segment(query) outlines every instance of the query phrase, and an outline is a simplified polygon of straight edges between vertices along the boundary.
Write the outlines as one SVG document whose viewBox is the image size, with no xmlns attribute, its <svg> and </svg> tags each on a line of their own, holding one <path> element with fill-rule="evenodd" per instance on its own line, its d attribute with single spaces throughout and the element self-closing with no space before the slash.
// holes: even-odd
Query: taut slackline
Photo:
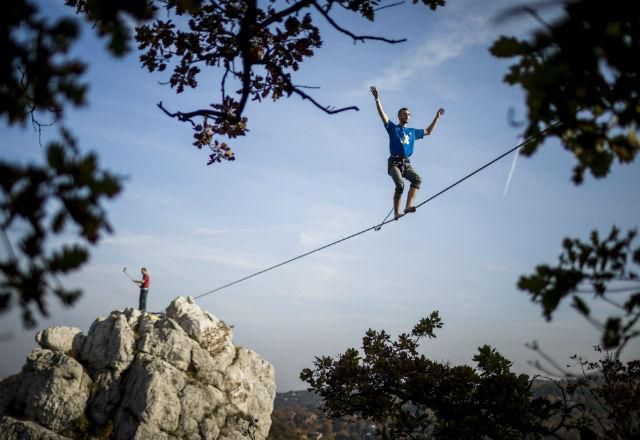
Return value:
<svg viewBox="0 0 640 440">
<path fill-rule="evenodd" d="M 390 212 L 381 223 L 374 225 L 325 245 L 312 250 L 256 272 L 239 279 L 216 288 L 194 297 L 196 299 L 215 293 L 259 275 L 285 265 L 312 254 L 373 230 L 379 231 L 384 225 L 397 220 L 388 218 L 391 212 Z M 531 136 L 516 146 L 511 148 L 505 152 L 464 176 L 419 204 L 415 206 L 416 210 L 466 180 L 522 147 L 536 138 L 536 136 Z M 544 129 L 540 134 L 541 135 L 561 124 L 558 122 Z M 402 213 L 401 217 L 407 215 Z"/>
</svg>

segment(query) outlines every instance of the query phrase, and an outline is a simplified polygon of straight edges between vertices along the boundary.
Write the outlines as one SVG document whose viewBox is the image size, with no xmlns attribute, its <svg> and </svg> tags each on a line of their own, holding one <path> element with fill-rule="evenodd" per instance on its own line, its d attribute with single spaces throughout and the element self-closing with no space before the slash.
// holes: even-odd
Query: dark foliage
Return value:
<svg viewBox="0 0 640 440">
<path fill-rule="evenodd" d="M 109 37 L 108 50 L 115 55 L 122 56 L 130 50 L 130 42 L 132 38 L 131 31 L 126 19 L 128 17 L 141 21 L 148 20 L 154 17 L 156 11 L 153 0 L 115 0 L 111 1 L 101 0 L 65 0 L 66 5 L 75 8 L 77 13 L 84 15 L 86 19 L 94 28 L 100 37 Z M 198 2 L 185 0 L 180 3 L 196 3 Z"/>
<path fill-rule="evenodd" d="M 62 127 L 60 139 L 46 145 L 44 164 L 23 166 L 6 161 L 0 161 L 0 221 L 2 244 L 6 249 L 0 262 L 0 313 L 8 310 L 15 301 L 21 306 L 24 325 L 35 326 L 34 308 L 44 315 L 48 314 L 46 298 L 48 292 L 53 293 L 66 305 L 72 305 L 82 292 L 63 287 L 59 277 L 80 268 L 89 258 L 88 245 L 96 244 L 103 234 L 111 231 L 104 207 L 104 201 L 116 196 L 121 191 L 121 179 L 111 172 L 100 168 L 95 153 L 81 154 L 69 132 Z M 87 65 L 82 61 L 69 55 L 70 50 L 79 37 L 77 18 L 69 17 L 52 21 L 42 17 L 34 3 L 28 0 L 11 0 L 0 15 L 0 118 L 5 118 L 9 124 L 25 124 L 29 119 L 38 131 L 44 125 L 39 118 L 53 115 L 54 121 L 62 121 L 66 107 L 85 105 L 87 86 L 81 81 Z M 115 54 L 123 53 L 126 37 L 124 15 L 137 19 L 145 18 L 144 1 L 113 2 L 104 0 L 67 2 L 81 9 L 91 6 L 97 12 L 91 19 L 98 22 L 100 33 L 112 36 L 110 50 Z M 75 243 L 56 245 L 54 239 L 72 231 L 76 234 Z"/>
<path fill-rule="evenodd" d="M 3 8 L 0 23 L 0 117 L 6 117 L 10 124 L 24 122 L 30 117 L 35 118 L 36 112 L 52 112 L 61 118 L 66 105 L 80 106 L 85 103 L 86 85 L 81 80 L 86 68 L 86 62 L 68 55 L 70 50 L 79 37 L 79 26 L 75 17 L 64 17 L 53 22 L 41 16 L 35 4 L 29 0 L 12 0 Z M 120 1 L 94 0 L 65 0 L 67 4 L 86 14 L 88 19 L 97 25 L 98 32 L 111 38 L 109 46 L 111 53 L 119 55 L 126 51 L 129 37 L 124 18 L 128 16 L 136 20 L 151 18 L 147 0 Z"/>
<path fill-rule="evenodd" d="M 88 260 L 89 254 L 85 244 L 95 244 L 103 233 L 112 231 L 101 202 L 117 195 L 121 191 L 120 179 L 99 167 L 96 156 L 92 153 L 85 155 L 79 153 L 71 136 L 64 132 L 61 142 L 51 142 L 46 148 L 47 166 L 20 166 L 0 161 L 0 186 L 2 197 L 0 204 L 2 235 L 9 254 L 5 260 L 0 261 L 0 311 L 8 310 L 13 299 L 17 300 L 22 309 L 23 323 L 32 328 L 36 323 L 33 314 L 33 306 L 47 317 L 46 293 L 51 292 L 66 305 L 71 305 L 79 297 L 81 291 L 65 289 L 57 277 L 78 269 Z M 78 243 L 45 247 L 46 240 L 62 234 L 69 222 L 77 226 Z M 13 247 L 7 231 L 14 227 L 17 231 L 13 236 L 19 236 L 17 248 Z"/>
<path fill-rule="evenodd" d="M 9 123 L 22 123 L 37 110 L 43 110 L 61 114 L 65 104 L 79 105 L 84 102 L 86 85 L 79 82 L 87 66 L 80 61 L 69 57 L 68 53 L 72 44 L 78 37 L 78 27 L 73 19 L 61 19 L 52 23 L 38 16 L 36 7 L 29 1 L 11 1 L 12 7 L 6 8 L 0 18 L 0 52 L 1 56 L 0 71 L 0 117 L 6 117 Z"/>
<path fill-rule="evenodd" d="M 504 19 L 523 13 L 530 14 L 542 24 L 530 41 L 503 36 L 492 45 L 491 52 L 497 57 L 518 59 L 504 79 L 507 83 L 521 86 L 526 94 L 528 111 L 525 135 L 537 137 L 522 150 L 527 155 L 533 154 L 547 138 L 557 137 L 566 149 L 572 152 L 578 162 L 573 171 L 573 182 L 580 185 L 587 170 L 597 178 L 606 177 L 616 159 L 623 164 L 634 160 L 640 148 L 638 137 L 638 122 L 640 118 L 640 82 L 637 58 L 640 51 L 640 18 L 631 2 L 615 0 L 604 5 L 594 0 L 543 2 L 541 7 L 563 4 L 565 12 L 562 18 L 552 23 L 544 22 L 533 6 L 510 10 L 504 14 Z M 621 234 L 618 228 L 614 227 L 604 239 L 594 230 L 588 242 L 567 238 L 563 242 L 563 251 L 556 266 L 538 265 L 534 274 L 520 277 L 518 287 L 530 294 L 533 301 L 541 305 L 544 316 L 549 320 L 565 298 L 571 297 L 573 307 L 602 333 L 601 342 L 604 349 L 616 349 L 614 355 L 607 354 L 598 362 L 579 361 L 584 374 L 577 379 L 544 353 L 535 343 L 530 346 L 569 381 L 562 386 L 563 394 L 582 403 L 583 413 L 572 422 L 581 438 L 638 438 L 639 366 L 637 359 L 624 364 L 618 359 L 630 340 L 640 335 L 637 325 L 640 315 L 640 282 L 637 271 L 640 260 L 640 247 L 633 247 L 636 229 Z M 594 316 L 589 298 L 613 305 L 619 312 L 603 320 Z"/>
<path fill-rule="evenodd" d="M 356 42 L 376 40 L 392 43 L 404 41 L 375 36 L 357 35 L 339 25 L 334 16 L 334 9 L 346 10 L 373 21 L 377 10 L 386 6 L 380 0 L 297 0 L 278 6 L 274 0 L 260 4 L 255 0 L 234 0 L 222 2 L 190 2 L 170 0 L 158 3 L 164 9 L 163 18 L 156 18 L 152 23 L 139 26 L 136 30 L 136 40 L 142 53 L 140 60 L 143 66 L 151 72 L 171 71 L 167 84 L 178 93 L 198 86 L 198 78 L 203 73 L 210 75 L 210 69 L 220 70 L 220 96 L 208 108 L 171 112 L 161 102 L 157 105 L 168 115 L 182 121 L 191 123 L 194 128 L 195 146 L 199 148 L 206 146 L 212 151 L 208 164 L 235 159 L 234 154 L 227 143 L 215 140 L 213 136 L 224 136 L 231 139 L 247 134 L 247 119 L 244 115 L 247 103 L 268 98 L 274 100 L 295 95 L 307 100 L 320 109 L 330 114 L 358 109 L 354 106 L 338 108 L 319 104 L 303 87 L 295 84 L 293 75 L 305 60 L 312 56 L 322 44 L 320 31 L 315 22 L 317 17 Z M 433 10 L 445 4 L 445 0 L 420 0 Z"/>
<path fill-rule="evenodd" d="M 590 362 L 574 357 L 582 368 L 582 374 L 579 378 L 570 380 L 565 387 L 571 398 L 585 402 L 588 407 L 585 417 L 588 422 L 581 430 L 595 438 L 603 438 L 616 440 L 640 438 L 640 361 L 634 360 L 624 364 L 614 356 L 606 353 L 602 359 L 596 362 Z M 597 352 L 601 352 L 600 347 L 596 347 Z"/>
<path fill-rule="evenodd" d="M 640 316 L 640 281 L 637 270 L 640 265 L 640 246 L 633 248 L 632 243 L 637 234 L 634 229 L 621 238 L 619 229 L 614 227 L 605 239 L 601 239 L 597 231 L 593 231 L 589 242 L 582 242 L 577 239 L 564 239 L 563 250 L 557 266 L 539 265 L 534 274 L 521 277 L 518 283 L 519 288 L 529 293 L 533 301 L 541 305 L 545 317 L 549 320 L 564 298 L 571 296 L 574 308 L 602 332 L 602 346 L 607 349 L 618 348 L 619 353 L 630 340 L 640 334 L 636 327 Z M 623 316 L 609 316 L 604 323 L 593 317 L 588 303 L 584 299 L 587 295 L 615 306 Z"/>
<path fill-rule="evenodd" d="M 574 408 L 561 401 L 555 402 L 532 397 L 531 388 L 532 382 L 527 375 L 518 375 L 510 371 L 512 363 L 488 345 L 480 347 L 473 359 L 477 366 L 455 365 L 433 361 L 418 352 L 419 341 L 424 337 L 435 338 L 435 331 L 443 325 L 436 311 L 430 317 L 422 319 L 410 333 L 400 335 L 394 342 L 385 331 L 368 330 L 362 342 L 362 354 L 353 348 L 334 358 L 326 356 L 316 358 L 313 369 L 303 369 L 301 377 L 323 400 L 322 409 L 332 418 L 351 416 L 370 421 L 381 427 L 381 438 L 406 439 L 433 438 L 446 439 L 482 439 L 487 438 L 520 439 L 527 435 L 540 438 L 565 428 L 564 421 Z M 560 421 L 554 425 L 547 423 L 554 416 Z"/>
<path fill-rule="evenodd" d="M 578 162 L 574 169 L 573 179 L 576 184 L 582 182 L 587 169 L 596 177 L 606 177 L 615 158 L 623 164 L 633 161 L 640 147 L 637 133 L 640 120 L 640 65 L 637 61 L 640 50 L 640 17 L 633 1 L 613 0 L 605 4 L 596 0 L 556 2 L 564 4 L 566 14 L 559 20 L 550 24 L 544 22 L 530 41 L 503 36 L 492 45 L 491 53 L 497 57 L 518 59 L 504 79 L 508 84 L 521 86 L 525 92 L 528 111 L 525 137 L 535 136 L 536 140 L 523 147 L 523 154 L 532 155 L 547 138 L 557 137 L 566 149 L 572 152 Z M 527 12 L 542 21 L 531 7 L 509 11 L 506 16 Z"/>
</svg>

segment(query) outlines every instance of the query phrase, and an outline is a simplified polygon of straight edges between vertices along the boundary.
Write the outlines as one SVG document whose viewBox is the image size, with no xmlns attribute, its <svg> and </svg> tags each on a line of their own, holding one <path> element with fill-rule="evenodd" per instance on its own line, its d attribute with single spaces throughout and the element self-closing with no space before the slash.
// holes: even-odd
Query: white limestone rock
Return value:
<svg viewBox="0 0 640 440">
<path fill-rule="evenodd" d="M 91 379 L 83 369 L 82 365 L 74 359 L 64 354 L 36 347 L 29 355 L 26 363 L 21 374 L 21 380 L 15 392 L 13 408 L 21 408 L 26 419 L 30 419 L 51 430 L 61 432 L 71 428 L 76 421 L 84 416 L 86 406 L 90 393 Z"/>
<path fill-rule="evenodd" d="M 225 380 L 225 389 L 229 403 L 235 407 L 240 415 L 253 415 L 257 420 L 257 424 L 260 434 L 266 438 L 271 424 L 269 418 L 268 423 L 263 416 L 272 413 L 276 391 L 275 382 L 275 373 L 273 367 L 254 352 L 240 346 L 237 351 L 237 357 L 226 373 Z"/>
<path fill-rule="evenodd" d="M 174 321 L 170 319 L 162 319 L 160 320 L 146 320 L 142 321 L 139 328 L 139 332 L 141 336 L 137 344 L 137 350 L 167 361 L 177 368 L 183 371 L 187 370 L 191 362 L 191 351 L 199 345 Z"/>
<path fill-rule="evenodd" d="M 33 422 L 20 420 L 6 416 L 1 418 L 0 419 L 0 431 L 2 440 L 72 440 L 71 438 L 59 435 L 58 434 L 43 427 Z"/>
<path fill-rule="evenodd" d="M 135 338 L 134 332 L 127 319 L 126 315 L 120 312 L 113 312 L 108 318 L 98 318 L 92 325 L 84 342 L 80 355 L 81 361 L 95 371 L 107 369 L 114 371 L 122 371 L 128 368 L 134 356 Z"/>
<path fill-rule="evenodd" d="M 125 385 L 126 392 L 120 407 L 120 411 L 127 411 L 137 415 L 140 421 L 152 426 L 156 426 L 161 430 L 167 432 L 176 432 L 181 410 L 181 404 L 179 394 L 186 384 L 186 375 L 167 362 L 145 354 L 139 354 L 132 365 L 128 375 L 128 379 Z"/>
<path fill-rule="evenodd" d="M 75 327 L 61 326 L 54 326 L 41 331 L 36 334 L 36 342 L 43 348 L 71 355 L 76 357 L 84 342 L 84 336 L 79 328 Z"/>
<path fill-rule="evenodd" d="M 255 440 L 264 440 L 268 434 L 275 395 L 274 368 L 252 351 L 233 346 L 231 327 L 200 308 L 190 297 L 175 298 L 164 314 L 153 314 L 132 309 L 112 312 L 108 317 L 96 319 L 85 337 L 78 328 L 54 327 L 39 333 L 36 339 L 41 346 L 30 353 L 22 372 L 0 382 L 0 439 L 36 439 L 97 438 L 111 433 L 112 438 L 141 440 L 208 439 L 246 439 L 248 430 L 253 431 Z"/>
<path fill-rule="evenodd" d="M 212 386 L 201 387 L 191 384 L 189 384 L 183 388 L 180 396 L 181 408 L 179 423 L 179 428 L 180 432 L 196 435 L 201 431 L 201 425 L 207 428 L 208 421 L 217 411 L 220 408 L 224 406 L 226 402 L 226 398 L 223 392 Z M 216 431 L 217 426 L 209 426 L 211 430 Z"/>
<path fill-rule="evenodd" d="M 135 328 L 137 325 L 140 318 L 143 314 L 144 313 L 137 309 L 132 308 L 128 308 L 124 310 L 124 314 L 127 320 L 127 322 L 131 328 Z"/>
<path fill-rule="evenodd" d="M 201 347 L 208 351 L 214 362 L 214 368 L 222 372 L 232 363 L 235 356 L 235 348 L 232 342 L 232 328 L 209 313 L 201 310 L 199 306 L 189 297 L 179 297 L 173 301 L 166 311 L 168 317 L 175 320 L 186 332 L 189 336 L 199 343 Z"/>
</svg>

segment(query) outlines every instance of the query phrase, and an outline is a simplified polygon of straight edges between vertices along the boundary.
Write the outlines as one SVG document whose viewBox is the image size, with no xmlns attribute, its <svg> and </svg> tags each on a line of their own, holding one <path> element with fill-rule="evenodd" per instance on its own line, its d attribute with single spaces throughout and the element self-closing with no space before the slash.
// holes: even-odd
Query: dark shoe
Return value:
<svg viewBox="0 0 640 440">
<path fill-rule="evenodd" d="M 405 214 L 410 213 L 414 213 L 416 210 L 417 209 L 413 206 L 411 206 L 406 208 L 405 208 L 404 212 Z"/>
</svg>

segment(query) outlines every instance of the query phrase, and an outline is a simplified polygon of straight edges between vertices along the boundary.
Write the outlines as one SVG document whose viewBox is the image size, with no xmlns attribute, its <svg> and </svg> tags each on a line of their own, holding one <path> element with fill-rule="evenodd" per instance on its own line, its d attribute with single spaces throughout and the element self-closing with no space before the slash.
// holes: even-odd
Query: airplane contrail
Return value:
<svg viewBox="0 0 640 440">
<path fill-rule="evenodd" d="M 508 190 L 511 182 L 512 178 L 516 165 L 519 154 L 520 149 L 519 149 L 515 152 L 514 157 L 509 174 L 505 185 L 503 193 L 503 197 L 506 196 Z"/>
</svg>

